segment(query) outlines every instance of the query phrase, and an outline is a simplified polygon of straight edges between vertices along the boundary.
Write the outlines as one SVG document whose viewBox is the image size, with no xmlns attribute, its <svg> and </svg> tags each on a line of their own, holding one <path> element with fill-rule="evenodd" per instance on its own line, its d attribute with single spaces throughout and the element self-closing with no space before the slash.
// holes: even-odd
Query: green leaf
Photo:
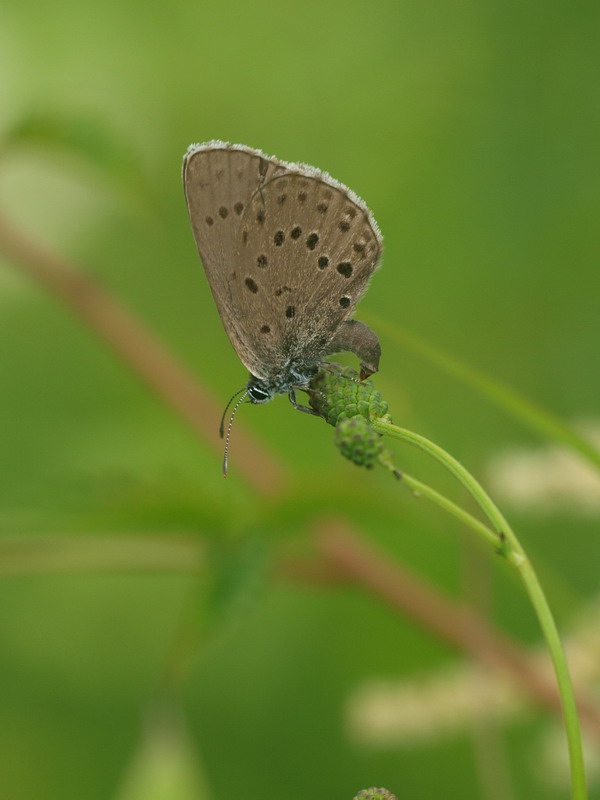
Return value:
<svg viewBox="0 0 600 800">
<path fill-rule="evenodd" d="M 184 724 L 178 708 L 167 707 L 153 710 L 147 722 L 138 748 L 133 756 L 115 796 L 115 800 L 209 800 L 210 796 L 207 790 L 199 757 L 194 744 Z"/>
</svg>

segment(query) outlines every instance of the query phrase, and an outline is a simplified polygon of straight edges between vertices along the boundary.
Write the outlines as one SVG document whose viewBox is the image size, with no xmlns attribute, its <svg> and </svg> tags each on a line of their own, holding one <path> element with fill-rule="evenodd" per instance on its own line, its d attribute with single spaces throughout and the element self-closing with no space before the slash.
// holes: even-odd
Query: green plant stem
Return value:
<svg viewBox="0 0 600 800">
<path fill-rule="evenodd" d="M 535 572 L 518 538 L 500 511 L 475 478 L 454 458 L 439 446 L 422 436 L 378 418 L 372 422 L 373 429 L 411 444 L 426 452 L 448 469 L 465 487 L 478 503 L 498 533 L 500 546 L 498 550 L 518 571 L 534 608 L 550 653 L 561 699 L 570 760 L 572 800 L 586 800 L 587 796 L 580 724 L 571 681 L 564 651 L 551 610 Z"/>
<path fill-rule="evenodd" d="M 458 519 L 464 524 L 476 532 L 481 536 L 490 544 L 498 548 L 501 544 L 502 540 L 498 534 L 460 506 L 449 499 L 426 484 L 411 476 L 403 472 L 401 476 L 402 482 L 413 491 L 416 495 L 425 497 Z"/>
</svg>

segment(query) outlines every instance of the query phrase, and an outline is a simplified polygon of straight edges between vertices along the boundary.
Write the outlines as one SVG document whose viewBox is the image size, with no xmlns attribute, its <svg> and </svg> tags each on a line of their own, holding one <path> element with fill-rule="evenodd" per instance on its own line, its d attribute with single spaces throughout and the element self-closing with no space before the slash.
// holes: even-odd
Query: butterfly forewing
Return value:
<svg viewBox="0 0 600 800">
<path fill-rule="evenodd" d="M 285 173 L 285 165 L 251 149 L 219 142 L 211 142 L 207 144 L 190 146 L 184 160 L 183 177 L 187 204 L 194 236 L 213 296 L 227 333 L 241 360 L 248 366 L 247 346 L 243 338 L 243 309 L 236 306 L 231 289 L 235 266 L 235 246 L 242 216 L 254 192 L 275 175 Z"/>
<path fill-rule="evenodd" d="M 365 290 L 369 279 L 380 261 L 381 240 L 377 227 L 365 206 L 344 187 L 315 170 L 304 172 L 291 172 L 272 178 L 256 189 L 243 211 L 237 232 L 234 259 L 237 266 L 230 285 L 231 297 L 236 307 L 244 308 L 242 337 L 251 355 L 252 364 L 246 364 L 253 374 L 263 377 L 276 373 L 290 361 L 317 362 L 343 321 L 349 317 Z"/>
</svg>

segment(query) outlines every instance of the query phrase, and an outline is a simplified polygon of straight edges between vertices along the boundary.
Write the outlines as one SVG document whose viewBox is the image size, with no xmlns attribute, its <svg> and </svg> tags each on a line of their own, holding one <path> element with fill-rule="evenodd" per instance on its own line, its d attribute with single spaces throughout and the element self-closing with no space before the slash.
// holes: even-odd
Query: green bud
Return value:
<svg viewBox="0 0 600 800">
<path fill-rule="evenodd" d="M 347 419 L 360 415 L 367 421 L 385 416 L 388 410 L 388 406 L 370 380 L 360 381 L 358 375 L 353 369 L 335 364 L 331 364 L 331 369 L 321 370 L 310 382 L 309 402 L 311 407 L 325 419 L 329 424 L 336 426 L 340 420 Z"/>
<path fill-rule="evenodd" d="M 382 438 L 378 433 L 371 428 L 364 416 L 358 414 L 346 419 L 341 419 L 335 429 L 334 441 L 342 455 L 357 465 L 371 469 L 384 450 Z"/>
<path fill-rule="evenodd" d="M 360 791 L 353 800 L 397 800 L 396 796 L 388 790 L 384 788 L 375 788 L 374 787 Z"/>
</svg>

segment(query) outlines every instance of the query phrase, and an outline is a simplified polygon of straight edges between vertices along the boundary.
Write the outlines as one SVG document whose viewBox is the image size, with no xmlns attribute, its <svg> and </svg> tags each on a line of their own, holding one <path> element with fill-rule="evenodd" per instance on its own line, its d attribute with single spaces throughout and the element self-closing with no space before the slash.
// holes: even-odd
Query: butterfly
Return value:
<svg viewBox="0 0 600 800">
<path fill-rule="evenodd" d="M 378 371 L 381 348 L 376 335 L 363 323 L 350 318 L 382 256 L 382 235 L 369 209 L 352 191 L 321 170 L 304 164 L 287 163 L 246 146 L 217 141 L 190 145 L 183 162 L 183 181 L 191 225 L 200 256 L 223 326 L 240 360 L 251 374 L 242 395 L 255 404 L 268 403 L 276 394 L 287 394 L 294 408 L 315 413 L 296 402 L 295 389 L 307 390 L 311 378 L 317 373 L 327 355 L 347 351 L 355 353 L 361 361 L 361 380 Z"/>
</svg>

